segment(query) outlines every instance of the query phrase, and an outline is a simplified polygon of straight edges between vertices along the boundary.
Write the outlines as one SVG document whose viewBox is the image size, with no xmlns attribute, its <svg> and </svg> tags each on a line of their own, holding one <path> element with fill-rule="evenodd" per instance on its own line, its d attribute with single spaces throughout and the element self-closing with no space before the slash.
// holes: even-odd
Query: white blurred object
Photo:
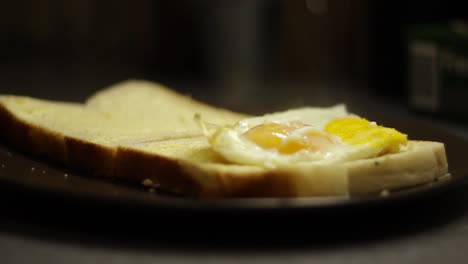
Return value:
<svg viewBox="0 0 468 264">
<path fill-rule="evenodd" d="M 309 11 L 314 14 L 317 15 L 323 15 L 327 12 L 328 0 L 306 0 L 306 5 Z"/>
</svg>

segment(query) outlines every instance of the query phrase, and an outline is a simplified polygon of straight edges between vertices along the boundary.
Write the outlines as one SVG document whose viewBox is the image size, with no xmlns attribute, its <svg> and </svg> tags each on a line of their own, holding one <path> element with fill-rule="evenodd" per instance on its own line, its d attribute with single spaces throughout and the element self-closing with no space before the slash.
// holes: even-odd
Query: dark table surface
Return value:
<svg viewBox="0 0 468 264">
<path fill-rule="evenodd" d="M 243 262 L 266 263 L 406 263 L 466 263 L 468 244 L 468 185 L 464 182 L 448 191 L 419 199 L 380 206 L 360 206 L 335 210 L 301 210 L 281 212 L 266 210 L 262 212 L 218 212 L 211 210 L 197 212 L 161 211 L 156 208 L 109 204 L 31 192 L 21 189 L 13 189 L 3 186 L 0 191 L 0 263 L 207 263 L 238 263 Z M 99 85 L 107 85 L 106 80 L 92 80 L 93 88 L 76 90 L 75 94 L 50 88 L 65 85 L 68 81 L 45 83 L 42 78 L 41 90 L 28 90 L 35 80 L 26 80 L 21 84 L 6 81 L 10 90 L 2 89 L 1 93 L 18 92 L 49 97 L 82 99 Z M 392 103 L 361 97 L 352 107 L 369 111 L 385 111 L 395 116 L 424 118 Z M 433 124 L 467 140 L 466 125 L 434 119 Z M 89 84 L 73 82 L 74 86 L 86 86 Z M 363 106 L 362 101 L 369 102 Z"/>
</svg>

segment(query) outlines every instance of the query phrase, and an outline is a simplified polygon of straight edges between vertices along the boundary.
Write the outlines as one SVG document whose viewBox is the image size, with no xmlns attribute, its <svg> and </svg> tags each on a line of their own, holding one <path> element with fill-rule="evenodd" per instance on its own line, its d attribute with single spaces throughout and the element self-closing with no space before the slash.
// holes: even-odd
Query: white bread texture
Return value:
<svg viewBox="0 0 468 264">
<path fill-rule="evenodd" d="M 233 124 L 249 115 L 214 107 L 197 101 L 190 97 L 174 91 L 160 84 L 142 80 L 130 80 L 115 84 L 96 93 L 83 104 L 51 101 L 16 95 L 0 95 L 0 135 L 3 140 L 26 153 L 36 155 L 90 175 L 102 177 L 114 177 L 138 184 L 144 183 L 166 191 L 186 196 L 203 197 L 302 197 L 347 196 L 376 193 L 427 183 L 448 174 L 448 166 L 443 143 L 426 141 L 410 141 L 407 150 L 400 153 L 390 154 L 375 158 L 330 165 L 294 165 L 278 168 L 266 168 L 258 166 L 230 164 L 212 150 L 208 141 L 194 116 L 200 114 L 205 122 L 221 125 Z"/>
</svg>

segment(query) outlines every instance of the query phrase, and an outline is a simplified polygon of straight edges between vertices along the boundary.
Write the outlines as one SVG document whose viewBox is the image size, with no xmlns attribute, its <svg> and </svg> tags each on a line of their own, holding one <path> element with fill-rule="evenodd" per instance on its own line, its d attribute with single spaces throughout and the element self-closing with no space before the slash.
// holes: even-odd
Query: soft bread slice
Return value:
<svg viewBox="0 0 468 264">
<path fill-rule="evenodd" d="M 1 136 L 25 151 L 50 158 L 72 167 L 101 175 L 112 176 L 117 146 L 124 143 L 142 142 L 155 139 L 159 140 L 173 138 L 202 135 L 202 131 L 193 116 L 197 114 L 203 115 L 208 122 L 215 122 L 221 124 L 231 124 L 245 117 L 245 115 L 213 107 L 196 101 L 185 95 L 177 93 L 159 84 L 146 81 L 132 80 L 119 83 L 101 91 L 90 98 L 85 105 L 75 103 L 55 102 L 22 96 L 6 95 L 0 97 L 0 122 L 2 129 Z"/>
<path fill-rule="evenodd" d="M 229 164 L 225 161 L 212 150 L 206 138 L 201 137 L 150 142 L 120 148 L 117 156 L 119 160 L 116 171 L 118 177 L 128 179 L 138 175 L 140 181 L 148 180 L 158 186 L 168 187 L 172 191 L 200 196 L 250 197 L 255 196 L 273 196 L 290 197 L 376 194 L 384 190 L 393 190 L 431 182 L 448 174 L 448 167 L 443 143 L 424 141 L 410 141 L 406 150 L 400 153 L 391 154 L 380 157 L 330 165 L 297 165 L 272 169 L 267 169 L 257 166 Z M 154 160 L 160 161 L 163 165 L 154 166 Z M 155 155 L 159 156 L 156 160 Z"/>
</svg>

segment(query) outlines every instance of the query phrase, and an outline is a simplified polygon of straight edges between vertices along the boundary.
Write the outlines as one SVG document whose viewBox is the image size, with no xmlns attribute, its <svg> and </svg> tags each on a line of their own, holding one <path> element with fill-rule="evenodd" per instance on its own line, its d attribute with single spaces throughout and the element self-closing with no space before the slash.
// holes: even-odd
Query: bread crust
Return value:
<svg viewBox="0 0 468 264">
<path fill-rule="evenodd" d="M 68 163 L 68 158 L 66 145 L 64 141 L 64 136 L 59 133 L 40 127 L 17 118 L 14 114 L 9 111 L 2 101 L 0 101 L 0 117 L 1 137 L 7 140 L 7 142 L 25 153 L 43 157 L 66 166 Z"/>
<path fill-rule="evenodd" d="M 88 173 L 94 176 L 112 177 L 114 174 L 114 167 L 116 148 L 99 144 L 98 144 L 81 139 L 67 136 L 65 138 L 65 142 L 68 152 L 68 163 L 70 167 L 76 170 Z"/>
<path fill-rule="evenodd" d="M 181 164 L 178 161 L 169 159 L 162 158 L 157 155 L 145 155 L 145 153 L 132 149 L 124 147 L 119 147 L 115 157 L 115 166 L 114 175 L 115 177 L 136 183 L 143 183 L 143 181 L 149 179 L 154 187 L 160 188 L 164 190 L 176 193 L 196 196 L 203 192 L 203 188 L 200 183 L 201 182 L 196 181 L 187 174 L 183 172 Z"/>
<path fill-rule="evenodd" d="M 62 134 L 31 124 L 28 128 L 29 128 L 27 135 L 28 139 L 27 141 L 31 152 L 36 155 L 44 157 L 50 160 L 54 160 L 59 163 L 63 165 L 68 165 L 68 154 L 67 147 Z"/>
<path fill-rule="evenodd" d="M 266 171 L 262 168 L 250 166 L 246 167 L 242 166 L 243 170 L 238 170 L 220 169 L 215 166 L 205 166 L 161 156 L 156 154 L 126 147 L 119 147 L 116 157 L 116 163 L 115 177 L 134 182 L 142 182 L 146 180 L 150 180 L 153 186 L 169 192 L 199 197 L 295 197 L 294 189 L 288 179 L 288 175 L 279 171 Z"/>
<path fill-rule="evenodd" d="M 385 190 L 393 190 L 431 182 L 438 178 L 448 174 L 448 166 L 446 157 L 444 144 L 438 142 L 422 141 L 408 141 L 408 150 L 398 153 L 383 156 L 371 159 L 353 161 L 347 163 L 348 169 L 349 185 L 350 193 L 353 195 L 376 193 Z"/>
<path fill-rule="evenodd" d="M 1 126 L 0 132 L 1 138 L 5 140 L 7 144 L 9 144 L 19 149 L 20 150 L 25 152 L 29 150 L 29 138 L 28 136 L 29 126 L 25 123 L 15 117 L 7 108 L 0 99 L 0 128 Z"/>
</svg>

